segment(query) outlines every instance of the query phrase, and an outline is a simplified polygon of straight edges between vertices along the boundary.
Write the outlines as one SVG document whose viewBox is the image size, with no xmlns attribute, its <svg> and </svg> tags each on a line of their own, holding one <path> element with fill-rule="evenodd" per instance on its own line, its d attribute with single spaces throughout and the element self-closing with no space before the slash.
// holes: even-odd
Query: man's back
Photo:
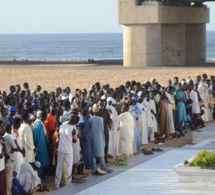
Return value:
<svg viewBox="0 0 215 195">
<path fill-rule="evenodd" d="M 98 114 L 98 116 L 102 117 L 104 121 L 103 120 L 105 130 L 107 130 L 108 126 L 110 126 L 112 121 L 110 118 L 110 116 L 106 108 L 100 108 Z"/>
<path fill-rule="evenodd" d="M 105 139 L 104 138 L 104 127 L 103 118 L 98 116 L 94 116 L 89 119 L 89 123 L 91 131 L 91 140 L 92 150 L 93 156 L 99 157 L 104 156 Z"/>
<path fill-rule="evenodd" d="M 72 138 L 72 132 L 75 127 L 74 125 L 72 125 L 64 124 L 60 126 L 59 133 L 60 140 L 59 143 L 58 151 L 62 153 L 68 154 L 72 154 L 73 153 Z"/>
<path fill-rule="evenodd" d="M 6 144 L 6 152 L 10 157 L 11 160 L 14 160 L 12 153 L 13 153 L 13 149 L 16 149 L 17 147 L 11 135 L 7 133 L 6 132 L 4 136 L 3 136 L 5 140 Z"/>
</svg>

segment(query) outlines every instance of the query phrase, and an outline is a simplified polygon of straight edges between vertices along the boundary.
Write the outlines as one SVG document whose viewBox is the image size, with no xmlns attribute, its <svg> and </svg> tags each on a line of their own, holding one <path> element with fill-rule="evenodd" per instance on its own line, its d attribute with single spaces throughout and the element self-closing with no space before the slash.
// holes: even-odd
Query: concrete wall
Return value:
<svg viewBox="0 0 215 195">
<path fill-rule="evenodd" d="M 123 44 L 124 66 L 148 66 L 171 65 L 176 65 L 197 64 L 205 61 L 206 37 L 206 30 L 205 25 L 209 20 L 209 9 L 206 7 L 188 7 L 168 6 L 164 6 L 157 2 L 147 2 L 140 6 L 136 6 L 136 0 L 124 0 L 119 2 L 119 23 L 123 25 Z"/>
</svg>

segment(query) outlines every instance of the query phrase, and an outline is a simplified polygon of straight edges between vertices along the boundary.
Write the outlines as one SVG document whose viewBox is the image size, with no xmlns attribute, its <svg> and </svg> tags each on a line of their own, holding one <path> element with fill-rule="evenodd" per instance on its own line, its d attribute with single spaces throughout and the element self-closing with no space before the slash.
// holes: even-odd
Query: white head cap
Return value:
<svg viewBox="0 0 215 195">
<path fill-rule="evenodd" d="M 112 97 L 108 97 L 107 99 L 107 103 L 111 101 L 112 103 L 113 101 Z"/>
<path fill-rule="evenodd" d="M 41 163 L 39 161 L 35 161 L 34 163 L 37 168 L 40 168 L 41 167 Z"/>
</svg>

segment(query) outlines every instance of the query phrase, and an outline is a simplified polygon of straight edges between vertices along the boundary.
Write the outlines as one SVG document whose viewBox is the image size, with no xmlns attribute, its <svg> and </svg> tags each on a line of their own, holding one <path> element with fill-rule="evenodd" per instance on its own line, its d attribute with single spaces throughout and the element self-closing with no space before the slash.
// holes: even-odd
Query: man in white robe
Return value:
<svg viewBox="0 0 215 195">
<path fill-rule="evenodd" d="M 199 85 L 198 88 L 199 95 L 202 100 L 203 100 L 204 104 L 203 111 L 204 109 L 204 115 L 203 113 L 202 118 L 204 122 L 208 122 L 210 117 L 210 112 L 209 103 L 208 103 L 210 100 L 210 98 L 206 82 L 207 76 L 208 75 L 204 74 L 202 76 L 202 80 Z"/>
<path fill-rule="evenodd" d="M 33 140 L 33 133 L 31 128 L 29 124 L 28 125 L 29 119 L 29 114 L 28 112 L 24 112 L 22 115 L 23 122 L 20 127 L 19 130 L 20 135 L 23 147 L 25 148 L 25 162 L 33 162 L 35 161 L 34 150 L 35 148 Z"/>
<path fill-rule="evenodd" d="M 14 151 L 17 151 L 17 147 L 11 135 L 11 129 L 10 125 L 7 124 L 5 127 L 6 132 L 3 137 L 4 137 L 6 145 L 6 152 L 7 154 L 10 158 L 7 160 L 6 165 L 6 174 L 7 190 L 7 195 L 11 195 L 11 191 L 13 175 L 13 171 L 14 165 L 13 167 L 14 160 L 13 155 Z"/>
<path fill-rule="evenodd" d="M 138 93 L 139 99 L 136 105 L 138 106 L 139 112 L 140 110 L 139 117 L 137 122 L 137 126 L 139 133 L 139 143 L 142 145 L 148 144 L 148 131 L 147 118 L 147 114 L 145 110 L 144 111 L 143 100 L 142 91 L 141 91 L 139 92 Z"/>
<path fill-rule="evenodd" d="M 111 111 L 114 116 L 112 120 L 112 124 L 110 129 L 109 132 L 109 143 L 108 154 L 115 158 L 116 157 L 118 156 L 118 149 L 117 134 L 118 122 L 119 121 L 115 120 L 118 115 L 117 111 L 116 111 L 115 107 L 112 106 L 112 99 L 113 98 L 109 97 L 107 99 L 107 104 L 106 109 L 111 110 Z"/>
<path fill-rule="evenodd" d="M 158 133 L 158 125 L 156 117 L 157 110 L 156 112 L 156 106 L 154 98 L 154 92 L 150 92 L 150 97 L 149 104 L 151 109 L 152 115 L 153 127 L 153 131 L 154 133 Z"/>
<path fill-rule="evenodd" d="M 152 108 L 150 106 L 149 101 L 149 97 L 145 98 L 144 97 L 143 106 L 145 113 L 146 111 L 147 119 L 147 124 L 148 132 L 147 130 L 148 134 L 147 132 L 148 137 L 146 138 L 150 137 L 150 140 L 153 141 L 154 141 L 154 136 L 153 127 L 153 123 L 151 110 Z"/>
<path fill-rule="evenodd" d="M 200 112 L 200 107 L 198 97 L 197 91 L 198 85 L 195 85 L 193 90 L 192 90 L 190 94 L 190 98 L 192 99 L 192 115 L 193 113 L 192 119 L 193 129 L 196 129 L 197 125 L 197 123 L 196 125 L 198 119 L 200 116 L 201 110 Z"/>
<path fill-rule="evenodd" d="M 26 162 L 21 165 L 21 167 L 19 177 L 17 177 L 21 185 L 25 191 L 26 192 L 28 192 L 32 190 L 35 191 L 39 188 L 42 188 L 42 186 L 40 178 L 39 178 L 36 170 L 40 168 L 40 164 L 39 161 L 35 161 L 37 162 L 30 163 Z"/>
<path fill-rule="evenodd" d="M 13 124 L 12 128 L 13 132 L 12 131 L 12 136 L 17 147 L 17 152 L 14 152 L 13 157 L 15 161 L 14 162 L 14 170 L 17 174 L 17 177 L 19 177 L 21 166 L 25 161 L 24 157 L 25 155 L 25 150 L 22 144 L 21 137 L 18 130 L 21 124 L 21 119 L 19 118 L 14 118 L 13 120 Z"/>
<path fill-rule="evenodd" d="M 133 117 L 128 111 L 129 107 L 127 105 L 123 105 L 122 110 L 122 114 L 118 115 L 120 116 L 115 116 L 116 120 L 120 122 L 120 132 L 119 149 L 119 153 L 124 154 L 124 157 L 125 159 L 129 157 L 129 155 L 133 155 L 133 148 L 134 132 L 134 128 L 135 126 Z M 111 116 L 112 119 L 114 116 L 111 112 L 112 111 L 108 110 Z"/>
</svg>

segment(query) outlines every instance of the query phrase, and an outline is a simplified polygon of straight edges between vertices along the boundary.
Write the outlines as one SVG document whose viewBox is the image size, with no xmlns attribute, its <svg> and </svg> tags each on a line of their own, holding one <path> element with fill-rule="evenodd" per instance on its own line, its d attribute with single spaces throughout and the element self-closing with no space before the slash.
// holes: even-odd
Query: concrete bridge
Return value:
<svg viewBox="0 0 215 195">
<path fill-rule="evenodd" d="M 123 54 L 124 66 L 150 66 L 173 65 L 181 66 L 192 65 L 203 65 L 206 61 L 206 23 L 209 23 L 209 8 L 203 4 L 207 0 L 161 0 L 155 1 L 133 0 L 119 0 L 119 23 L 123 25 Z"/>
</svg>

